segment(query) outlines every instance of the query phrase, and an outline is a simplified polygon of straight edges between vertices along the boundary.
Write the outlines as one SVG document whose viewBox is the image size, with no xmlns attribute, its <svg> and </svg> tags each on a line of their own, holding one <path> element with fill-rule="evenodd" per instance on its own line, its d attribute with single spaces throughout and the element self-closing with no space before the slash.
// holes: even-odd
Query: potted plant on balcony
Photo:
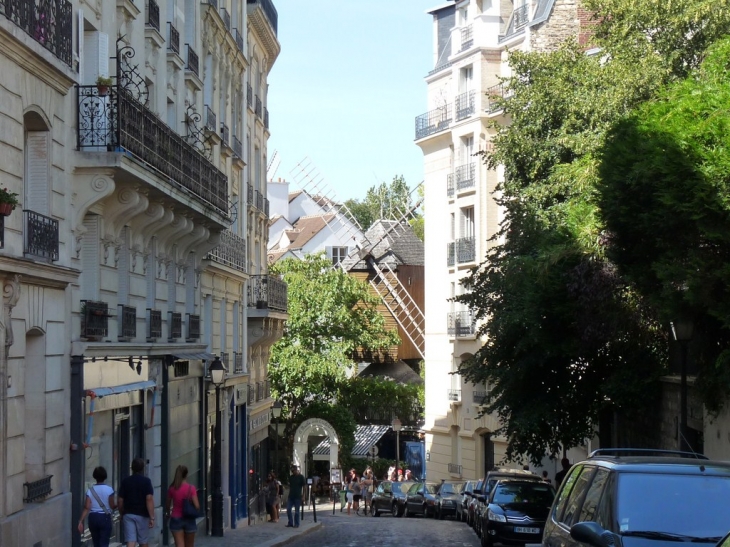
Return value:
<svg viewBox="0 0 730 547">
<path fill-rule="evenodd" d="M 10 192 L 7 188 L 2 188 L 0 191 L 0 215 L 8 216 L 15 208 L 18 204 L 18 194 L 14 192 Z"/>
<path fill-rule="evenodd" d="M 109 89 L 113 82 L 111 77 L 107 77 L 99 75 L 96 81 L 97 88 L 99 96 L 105 96 L 109 94 Z"/>
</svg>

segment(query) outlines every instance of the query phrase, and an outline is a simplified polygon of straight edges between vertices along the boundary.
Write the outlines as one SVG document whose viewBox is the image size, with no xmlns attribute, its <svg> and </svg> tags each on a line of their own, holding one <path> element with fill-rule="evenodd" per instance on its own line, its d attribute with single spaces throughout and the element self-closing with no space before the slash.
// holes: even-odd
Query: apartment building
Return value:
<svg viewBox="0 0 730 547">
<path fill-rule="evenodd" d="M 7 76 L 0 85 L 0 153 L 4 159 L 0 186 L 18 194 L 19 207 L 0 219 L 0 255 L 4 300 L 0 332 L 6 351 L 0 353 L 0 471 L 5 483 L 0 492 L 0 545 L 91 545 L 88 530 L 79 535 L 75 528 L 94 466 L 106 466 L 113 487 L 128 473 L 132 458 L 143 457 L 155 488 L 156 522 L 152 545 L 168 543 L 161 512 L 176 465 L 187 465 L 207 516 L 216 475 L 223 493 L 222 527 L 231 527 L 259 512 L 256 479 L 268 465 L 258 459 L 266 442 L 270 400 L 266 378 L 268 348 L 281 334 L 286 316 L 286 287 L 277 279 L 268 279 L 266 262 L 267 216 L 265 165 L 268 134 L 267 74 L 279 53 L 276 10 L 271 0 L 121 0 L 115 3 L 73 0 L 0 0 L 0 69 Z M 206 370 L 217 357 L 227 366 L 224 382 L 216 391 Z M 223 449 L 219 463 L 215 457 L 216 428 Z M 198 523 L 202 532 L 214 525 L 205 517 Z M 120 541 L 120 524 L 115 517 L 114 541 Z"/>
<path fill-rule="evenodd" d="M 495 415 L 480 415 L 480 406 L 489 400 L 490 386 L 469 384 L 457 372 L 459 364 L 474 354 L 485 341 L 476 336 L 476 325 L 470 310 L 451 299 L 464 291 L 460 281 L 485 258 L 490 239 L 497 231 L 502 217 L 493 195 L 502 174 L 499 169 L 489 170 L 475 153 L 489 149 L 493 122 L 508 123 L 495 99 L 504 96 L 505 91 L 500 78 L 509 76 L 508 54 L 510 50 L 545 51 L 553 48 L 570 35 L 586 40 L 580 25 L 587 15 L 574 0 L 462 0 L 445 2 L 429 11 L 433 21 L 433 69 L 426 77 L 429 111 L 415 118 L 415 142 L 423 151 L 425 172 L 426 247 L 425 251 L 426 319 L 426 430 L 427 473 L 430 480 L 481 476 L 504 457 L 507 440 L 494 434 L 500 425 Z"/>
</svg>

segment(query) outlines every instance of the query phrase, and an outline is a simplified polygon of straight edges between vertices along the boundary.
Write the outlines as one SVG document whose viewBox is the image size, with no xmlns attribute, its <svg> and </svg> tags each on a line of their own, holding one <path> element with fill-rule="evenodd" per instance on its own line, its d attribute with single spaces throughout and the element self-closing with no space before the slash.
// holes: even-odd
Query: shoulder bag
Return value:
<svg viewBox="0 0 730 547">
<path fill-rule="evenodd" d="M 196 508 L 192 501 L 192 485 L 189 485 L 188 495 L 183 501 L 182 510 L 183 518 L 190 519 L 196 519 L 200 516 L 199 512 Z"/>
<path fill-rule="evenodd" d="M 93 486 L 88 490 L 90 490 L 93 496 L 97 502 L 108 516 L 112 516 L 112 514 L 110 510 L 105 503 L 103 503 L 97 492 L 96 492 L 94 487 Z"/>
</svg>

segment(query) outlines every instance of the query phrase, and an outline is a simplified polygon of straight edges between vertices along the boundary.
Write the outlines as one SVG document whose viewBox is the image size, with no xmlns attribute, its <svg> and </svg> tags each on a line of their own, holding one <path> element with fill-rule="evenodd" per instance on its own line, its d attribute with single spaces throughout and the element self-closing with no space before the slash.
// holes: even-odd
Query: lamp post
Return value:
<svg viewBox="0 0 730 547">
<path fill-rule="evenodd" d="M 212 516 L 211 514 L 212 525 L 211 534 L 216 537 L 223 537 L 223 512 L 224 508 L 222 486 L 222 460 L 221 441 L 222 418 L 219 405 L 220 397 L 220 388 L 224 381 L 226 370 L 221 360 L 220 360 L 217 355 L 209 367 L 210 379 L 215 388 L 215 414 L 216 414 L 213 462 L 212 487 L 213 485 L 212 498 Z"/>
<path fill-rule="evenodd" d="M 692 451 L 693 449 L 689 444 L 687 438 L 688 427 L 687 426 L 688 404 L 687 374 L 688 344 L 693 335 L 693 324 L 691 320 L 683 319 L 670 323 L 673 337 L 675 341 L 679 342 L 681 349 L 681 374 L 680 399 L 679 449 L 685 451 Z"/>
<path fill-rule="evenodd" d="M 398 480 L 399 460 L 399 435 L 402 425 L 401 421 L 397 417 L 392 420 L 392 428 L 396 433 L 396 471 L 395 469 L 396 476 L 396 480 Z"/>
<path fill-rule="evenodd" d="M 277 400 L 273 403 L 272 408 L 272 415 L 274 419 L 275 425 L 276 434 L 275 441 L 275 447 L 274 468 L 278 476 L 279 471 L 278 466 L 279 440 L 278 423 L 278 419 L 280 418 L 282 411 L 282 403 Z"/>
</svg>

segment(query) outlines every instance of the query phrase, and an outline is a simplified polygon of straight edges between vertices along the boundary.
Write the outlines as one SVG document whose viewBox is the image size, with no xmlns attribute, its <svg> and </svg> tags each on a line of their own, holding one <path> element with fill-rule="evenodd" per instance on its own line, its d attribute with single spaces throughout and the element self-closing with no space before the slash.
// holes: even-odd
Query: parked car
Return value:
<svg viewBox="0 0 730 547">
<path fill-rule="evenodd" d="M 472 498 L 474 489 L 479 481 L 476 480 L 467 480 L 462 491 L 460 499 L 457 505 L 457 519 L 467 523 L 468 506 Z"/>
<path fill-rule="evenodd" d="M 404 515 L 406 517 L 411 517 L 421 513 L 425 517 L 435 517 L 435 511 L 436 495 L 439 486 L 438 483 L 429 482 L 413 484 L 407 492 Z"/>
<path fill-rule="evenodd" d="M 460 501 L 462 490 L 464 486 L 464 481 L 442 481 L 438 488 L 435 498 L 436 508 L 436 517 L 442 520 L 447 516 L 452 516 L 456 519 L 457 513 L 457 506 Z"/>
<path fill-rule="evenodd" d="M 592 453 L 586 460 L 576 464 L 569 470 L 550 511 L 542 541 L 543 547 L 571 547 L 615 545 L 625 547 L 676 547 L 679 541 L 696 545 L 715 545 L 724 537 L 730 527 L 730 463 L 714 461 L 690 453 L 623 449 L 601 449 Z"/>
<path fill-rule="evenodd" d="M 491 547 L 494 543 L 511 544 L 539 543 L 555 496 L 555 490 L 553 486 L 542 481 L 509 478 L 495 481 L 488 496 L 485 509 L 481 519 L 481 543 L 483 547 Z"/>
<path fill-rule="evenodd" d="M 500 480 L 511 478 L 533 481 L 541 481 L 540 477 L 528 470 L 518 469 L 514 469 L 506 467 L 497 467 L 488 472 L 479 488 L 479 492 L 475 492 L 475 498 L 472 525 L 478 536 L 482 537 L 482 525 L 484 521 L 484 516 L 486 512 L 487 500 L 492 489 L 496 483 Z"/>
<path fill-rule="evenodd" d="M 469 526 L 474 527 L 476 509 L 479 502 L 478 497 L 482 492 L 482 487 L 486 479 L 479 479 L 474 488 L 466 510 L 467 515 L 467 519 L 466 521 Z"/>
<path fill-rule="evenodd" d="M 398 482 L 386 480 L 380 482 L 374 492 L 371 503 L 371 512 L 372 516 L 377 517 L 384 512 L 388 512 L 398 517 L 402 516 L 405 508 L 405 499 L 408 489 L 415 483 L 412 481 Z"/>
</svg>

